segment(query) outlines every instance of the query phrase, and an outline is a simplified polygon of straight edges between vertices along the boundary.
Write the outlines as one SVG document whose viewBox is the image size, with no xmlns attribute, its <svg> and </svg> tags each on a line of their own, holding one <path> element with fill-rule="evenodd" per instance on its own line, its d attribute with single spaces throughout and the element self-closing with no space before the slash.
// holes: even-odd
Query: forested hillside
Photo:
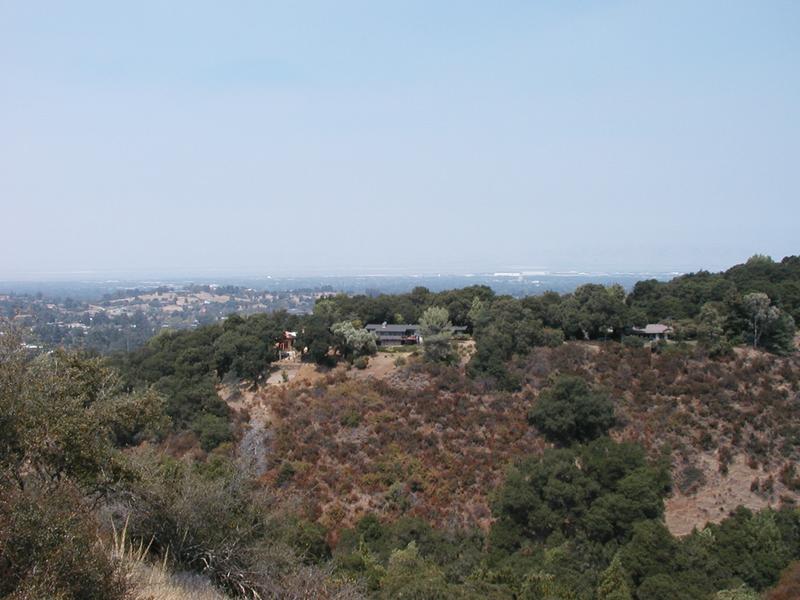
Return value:
<svg viewBox="0 0 800 600">
<path fill-rule="evenodd" d="M 800 577 L 800 473 L 800 367 L 794 327 L 800 300 L 799 258 L 754 258 L 721 274 L 688 274 L 667 283 L 642 282 L 627 296 L 622 288 L 586 285 L 571 293 L 512 299 L 481 286 L 433 294 L 422 287 L 402 295 L 335 296 L 318 301 L 313 315 L 259 314 L 192 330 L 162 333 L 137 350 L 107 359 L 62 351 L 30 355 L 10 328 L 0 338 L 0 597 L 125 598 L 137 593 L 130 565 L 120 558 L 119 548 L 139 549 L 143 561 L 201 575 L 230 596 L 245 598 L 441 598 L 556 599 L 795 598 Z M 423 345 L 380 349 L 365 324 L 419 322 Z M 672 339 L 645 344 L 633 328 L 657 321 L 674 327 Z M 276 345 L 286 331 L 296 332 L 297 359 L 282 361 Z M 451 325 L 465 325 L 468 333 L 453 333 Z"/>
</svg>

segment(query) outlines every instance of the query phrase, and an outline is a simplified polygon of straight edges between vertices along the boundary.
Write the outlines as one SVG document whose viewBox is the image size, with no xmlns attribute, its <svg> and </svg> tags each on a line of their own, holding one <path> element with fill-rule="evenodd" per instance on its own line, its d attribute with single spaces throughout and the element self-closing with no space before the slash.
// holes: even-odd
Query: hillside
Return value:
<svg viewBox="0 0 800 600">
<path fill-rule="evenodd" d="M 490 521 L 489 499 L 511 461 L 531 453 L 540 453 L 548 444 L 526 420 L 542 389 L 555 374 L 577 373 L 611 393 L 620 424 L 611 431 L 615 439 L 642 443 L 652 457 L 670 456 L 674 490 L 667 502 L 666 521 L 672 532 L 681 536 L 709 521 L 719 521 L 739 504 L 755 509 L 797 501 L 800 481 L 795 473 L 800 454 L 795 441 L 800 433 L 800 359 L 795 355 L 780 358 L 756 351 L 742 351 L 727 360 L 713 360 L 691 347 L 672 347 L 659 354 L 614 343 L 594 344 L 574 342 L 555 348 L 539 348 L 515 367 L 525 382 L 522 391 L 514 393 L 481 390 L 458 368 L 427 369 L 419 362 L 387 369 L 336 370 L 326 375 L 267 386 L 254 395 L 245 393 L 246 405 L 266 422 L 269 442 L 264 482 L 304 496 L 308 513 L 332 528 L 347 526 L 371 511 L 391 518 L 408 513 L 440 525 L 487 528 Z"/>
</svg>

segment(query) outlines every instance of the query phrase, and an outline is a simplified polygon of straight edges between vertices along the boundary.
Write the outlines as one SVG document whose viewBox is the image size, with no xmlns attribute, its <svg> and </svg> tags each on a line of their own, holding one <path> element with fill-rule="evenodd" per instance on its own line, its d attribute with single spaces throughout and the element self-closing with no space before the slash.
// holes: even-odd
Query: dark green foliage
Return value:
<svg viewBox="0 0 800 600">
<path fill-rule="evenodd" d="M 230 426 L 227 419 L 211 414 L 206 413 L 198 416 L 192 421 L 191 426 L 192 431 L 197 435 L 201 446 L 206 451 L 210 451 L 225 442 L 231 441 L 233 438 Z"/>
<path fill-rule="evenodd" d="M 285 460 L 281 465 L 276 478 L 276 486 L 280 487 L 281 486 L 289 482 L 293 478 L 296 473 L 295 469 L 291 462 Z"/>
<path fill-rule="evenodd" d="M 221 325 L 217 324 L 190 330 L 165 332 L 153 338 L 143 347 L 131 353 L 113 358 L 113 364 L 119 368 L 126 389 L 139 389 L 152 386 L 166 398 L 166 411 L 178 431 L 192 429 L 205 438 L 204 446 L 230 439 L 230 433 L 223 432 L 221 423 L 228 420 L 228 409 L 217 393 L 217 385 L 220 379 L 228 374 L 258 383 L 272 362 L 277 358 L 275 343 L 284 330 L 297 326 L 297 318 L 282 312 L 270 314 L 257 314 L 245 319 L 238 315 L 232 315 Z"/>
<path fill-rule="evenodd" d="M 447 309 L 441 307 L 431 306 L 422 313 L 419 323 L 421 335 L 423 339 L 424 360 L 433 363 L 452 363 L 455 357 L 453 349 L 451 325 Z"/>
<path fill-rule="evenodd" d="M 792 353 L 795 349 L 795 344 L 794 339 L 796 331 L 795 320 L 787 313 L 781 312 L 774 321 L 770 322 L 765 329 L 762 339 L 762 343 L 767 350 L 776 354 L 782 355 Z"/>
<path fill-rule="evenodd" d="M 326 315 L 321 307 L 326 305 L 318 302 L 313 315 L 304 319 L 302 328 L 298 333 L 296 344 L 299 349 L 306 349 L 308 358 L 316 364 L 324 366 L 334 366 L 336 358 L 330 354 L 330 350 L 336 343 L 335 337 L 330 329 L 336 319 L 336 315 Z"/>
<path fill-rule="evenodd" d="M 621 551 L 621 561 L 637 586 L 648 577 L 670 573 L 675 570 L 675 555 L 677 551 L 678 544 L 663 524 L 657 521 L 645 521 L 634 525 L 632 539 Z"/>
<path fill-rule="evenodd" d="M 480 301 L 474 305 L 470 313 L 473 324 L 473 334 L 476 344 L 476 351 L 469 365 L 469 370 L 475 377 L 489 377 L 502 389 L 516 389 L 519 385 L 519 379 L 509 372 L 507 363 L 515 356 L 528 354 L 535 346 L 556 344 L 556 339 L 551 331 L 545 332 L 542 322 L 533 311 L 522 302 L 509 297 L 499 297 L 488 303 Z"/>
<path fill-rule="evenodd" d="M 709 529 L 714 537 L 722 575 L 734 579 L 740 579 L 752 587 L 759 590 L 775 583 L 784 567 L 797 553 L 800 548 L 800 520 L 797 513 L 764 511 L 755 514 L 741 507 L 720 525 L 710 525 Z"/>
<path fill-rule="evenodd" d="M 219 377 L 231 373 L 240 378 L 257 381 L 266 370 L 271 362 L 277 359 L 275 344 L 285 330 L 293 324 L 288 316 L 283 313 L 267 314 L 255 314 L 245 319 L 237 315 L 232 315 L 224 322 L 222 334 L 213 341 L 213 367 Z"/>
<path fill-rule="evenodd" d="M 505 483 L 497 495 L 493 511 L 497 520 L 492 529 L 491 544 L 506 552 L 513 552 L 531 543 L 544 542 L 555 535 L 565 539 L 585 538 L 603 542 L 624 541 L 630 537 L 634 523 L 641 520 L 658 519 L 663 512 L 663 498 L 668 488 L 668 475 L 665 467 L 649 465 L 641 448 L 631 444 L 616 444 L 605 437 L 585 446 L 547 450 L 541 458 L 531 458 L 516 464 L 509 472 Z"/>
<path fill-rule="evenodd" d="M 674 539 L 662 524 L 654 522 L 643 522 L 635 525 L 632 540 L 620 551 L 621 562 L 637 587 L 637 598 L 664 597 L 678 589 L 690 592 L 689 598 L 700 597 L 716 590 L 737 588 L 743 582 L 753 589 L 762 590 L 775 583 L 786 564 L 800 553 L 800 515 L 794 510 L 766 510 L 755 514 L 741 507 L 719 525 L 710 524 L 703 531 L 697 532 L 681 540 Z"/>
<path fill-rule="evenodd" d="M 438 306 L 446 309 L 453 324 L 470 326 L 472 324 L 468 316 L 474 299 L 489 300 L 494 297 L 494 293 L 488 286 L 471 286 L 465 288 L 434 293 L 423 287 L 418 287 L 407 294 L 381 295 L 373 297 L 363 295 L 349 296 L 341 294 L 326 299 L 316 304 L 323 303 L 327 305 L 326 312 L 335 315 L 328 326 L 338 320 L 360 320 L 362 324 L 375 323 L 417 323 L 426 309 L 432 306 Z M 315 314 L 319 313 L 315 306 Z"/>
<path fill-rule="evenodd" d="M 298 556 L 307 564 L 322 563 L 331 558 L 331 551 L 326 540 L 327 530 L 320 524 L 303 519 L 292 518 L 289 521 L 283 534 Z"/>
<path fill-rule="evenodd" d="M 619 555 L 617 553 L 609 566 L 603 573 L 597 588 L 597 600 L 633 600 L 630 583 L 629 576 L 622 565 Z"/>
<path fill-rule="evenodd" d="M 178 430 L 187 429 L 198 415 L 208 413 L 223 417 L 227 416 L 227 408 L 217 395 L 216 386 L 217 377 L 214 367 L 214 342 L 223 333 L 220 326 L 209 326 L 192 331 L 166 332 L 152 339 L 141 349 L 118 358 L 114 361 L 120 369 L 125 384 L 130 390 L 152 385 L 167 399 L 166 410 Z"/>
<path fill-rule="evenodd" d="M 27 600 L 54 598 L 62 600 L 121 600 L 127 597 L 124 575 L 99 542 L 97 527 L 90 512 L 85 508 L 79 491 L 67 483 L 45 489 L 33 484 L 21 490 L 10 486 L 0 486 L 0 597 Z"/>
<path fill-rule="evenodd" d="M 450 535 L 435 529 L 424 520 L 413 517 L 402 517 L 390 523 L 381 522 L 375 515 L 370 514 L 362 518 L 353 529 L 343 533 L 337 552 L 344 554 L 358 549 L 359 541 L 363 541 L 380 562 L 387 561 L 392 551 L 399 548 L 404 548 L 413 540 L 422 555 L 440 564 L 445 564 L 472 545 L 474 549 L 480 549 L 480 541 L 461 534 Z M 457 547 L 463 543 L 463 547 Z"/>
<path fill-rule="evenodd" d="M 629 336 L 623 336 L 622 341 L 623 345 L 630 348 L 643 348 L 645 344 L 644 338 L 634 335 Z"/>
<path fill-rule="evenodd" d="M 567 445 L 574 442 L 586 442 L 606 434 L 615 421 L 613 404 L 607 395 L 591 389 L 584 379 L 574 376 L 558 376 L 550 386 L 542 391 L 535 405 L 529 413 L 529 421 L 537 427 L 548 439 Z"/>
<path fill-rule="evenodd" d="M 125 579 L 100 543 L 97 524 L 90 509 L 91 504 L 114 492 L 120 484 L 134 477 L 124 455 L 114 446 L 120 437 L 135 438 L 162 417 L 160 397 L 150 392 L 131 395 L 123 394 L 114 373 L 99 359 L 61 351 L 29 360 L 13 332 L 5 332 L 0 338 L 0 538 L 0 595 L 23 599 L 36 598 L 83 599 L 121 598 L 125 596 Z"/>
<path fill-rule="evenodd" d="M 725 317 L 723 316 L 724 306 L 707 303 L 702 306 L 696 321 L 696 336 L 699 344 L 707 350 L 712 357 L 719 357 L 729 355 L 732 350 L 731 344 L 726 335 L 725 330 Z"/>
<path fill-rule="evenodd" d="M 744 585 L 758 591 L 774 585 L 786 564 L 800 555 L 800 512 L 793 510 L 766 510 L 755 514 L 740 508 L 726 520 L 682 539 L 673 538 L 661 520 L 668 479 L 666 467 L 648 464 L 640 447 L 601 439 L 587 445 L 546 451 L 541 458 L 532 458 L 513 467 L 495 500 L 488 561 L 492 568 L 482 576 L 496 582 L 503 572 L 502 582 L 517 590 L 529 573 L 538 571 L 550 574 L 577 597 L 605 599 L 696 598 L 709 597 L 719 590 L 735 590 Z"/>
<path fill-rule="evenodd" d="M 667 574 L 658 574 L 649 577 L 644 580 L 637 590 L 636 598 L 639 600 L 694 600 L 704 596 L 697 590 L 689 586 L 678 578 Z"/>
<path fill-rule="evenodd" d="M 375 590 L 382 589 L 384 594 L 390 597 L 389 590 L 395 593 L 400 589 L 404 590 L 404 597 L 416 588 L 408 569 L 402 568 L 398 561 L 405 556 L 422 571 L 433 589 L 448 589 L 451 597 L 471 593 L 472 588 L 463 586 L 482 559 L 482 538 L 477 532 L 445 532 L 434 529 L 427 523 L 417 518 L 403 517 L 391 523 L 382 523 L 373 515 L 367 515 L 358 522 L 356 527 L 343 533 L 336 551 L 336 562 L 341 571 L 367 580 L 369 588 Z"/>
<path fill-rule="evenodd" d="M 792 316 L 796 322 L 800 317 L 800 256 L 787 256 L 777 263 L 768 257 L 756 255 L 745 263 L 733 267 L 724 273 L 725 280 L 733 283 L 742 295 L 752 292 L 762 292 L 767 294 L 777 306 Z"/>
<path fill-rule="evenodd" d="M 487 378 L 495 383 L 500 389 L 515 390 L 520 386 L 519 378 L 509 371 L 507 363 L 513 355 L 514 348 L 510 340 L 493 324 L 480 329 L 480 333 L 476 333 L 476 351 L 468 366 L 468 372 L 475 378 Z"/>
<path fill-rule="evenodd" d="M 750 293 L 762 293 L 767 295 L 784 316 L 774 321 L 774 332 L 770 335 L 765 331 L 764 347 L 773 352 L 784 353 L 795 350 L 791 339 L 800 311 L 800 256 L 788 256 L 778 263 L 767 257 L 756 255 L 743 264 L 735 266 L 725 272 L 713 274 L 703 271 L 678 277 L 668 282 L 650 280 L 637 283 L 626 301 L 632 310 L 640 311 L 650 321 L 697 319 L 701 324 L 705 321 L 706 332 L 698 331 L 698 335 L 709 336 L 708 326 L 711 315 L 700 315 L 704 305 L 712 305 L 725 322 L 724 336 L 718 335 L 718 325 L 713 324 L 711 334 L 712 338 L 742 341 L 746 339 L 750 330 L 748 313 L 742 299 Z"/>
<path fill-rule="evenodd" d="M 566 296 L 560 307 L 560 316 L 562 328 L 567 337 L 578 339 L 604 339 L 613 338 L 618 339 L 621 335 L 623 328 L 629 325 L 628 307 L 625 303 L 625 291 L 620 285 L 613 285 L 608 287 L 597 284 L 587 284 L 577 288 L 573 294 Z"/>
<path fill-rule="evenodd" d="M 0 476 L 7 475 L 23 486 L 26 481 L 33 480 L 44 486 L 57 485 L 64 480 L 71 480 L 87 493 L 104 494 L 120 478 L 127 476 L 124 458 L 114 445 L 121 438 L 135 438 L 162 420 L 163 403 L 160 397 L 150 391 L 125 395 L 114 372 L 99 358 L 87 358 L 80 354 L 60 351 L 28 361 L 25 356 L 12 347 L 18 343 L 13 336 L 5 335 L 0 337 L 0 425 L 4 437 L 0 443 Z"/>
<path fill-rule="evenodd" d="M 659 282 L 655 280 L 640 281 L 634 287 L 627 300 L 628 305 L 641 310 L 649 322 L 657 322 L 663 319 L 680 319 L 696 317 L 704 303 L 713 301 L 722 302 L 735 287 L 731 281 L 727 281 L 722 274 L 712 274 L 706 271 L 698 272 L 678 277 L 668 282 Z"/>
</svg>

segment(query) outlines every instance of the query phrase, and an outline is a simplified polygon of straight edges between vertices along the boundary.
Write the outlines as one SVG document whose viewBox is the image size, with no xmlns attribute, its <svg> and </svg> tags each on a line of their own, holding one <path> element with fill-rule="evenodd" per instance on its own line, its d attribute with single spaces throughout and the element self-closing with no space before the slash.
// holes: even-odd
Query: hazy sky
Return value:
<svg viewBox="0 0 800 600">
<path fill-rule="evenodd" d="M 759 251 L 776 257 L 800 253 L 800 2 L 790 1 L 420 2 L 233 2 L 0 0 L 0 277 L 81 271 L 148 273 L 216 271 L 274 273 L 380 269 L 465 271 L 515 268 L 720 269 Z"/>
</svg>

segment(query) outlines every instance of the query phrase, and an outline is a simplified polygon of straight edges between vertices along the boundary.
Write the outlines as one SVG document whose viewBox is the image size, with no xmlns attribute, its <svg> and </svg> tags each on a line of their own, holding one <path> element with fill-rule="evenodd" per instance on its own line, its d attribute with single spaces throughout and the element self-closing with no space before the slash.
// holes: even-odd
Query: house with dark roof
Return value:
<svg viewBox="0 0 800 600">
<path fill-rule="evenodd" d="M 636 335 L 642 336 L 654 341 L 667 340 L 669 335 L 673 333 L 673 329 L 668 325 L 657 323 L 659 324 L 648 324 L 643 328 L 632 327 L 632 332 Z"/>
<path fill-rule="evenodd" d="M 417 344 L 420 342 L 419 329 L 419 325 L 409 324 L 389 324 L 385 323 L 379 324 L 370 324 L 366 325 L 366 329 L 377 336 L 377 344 L 383 346 Z"/>
<path fill-rule="evenodd" d="M 377 336 L 377 344 L 381 346 L 404 345 L 412 345 L 422 343 L 422 338 L 419 332 L 419 325 L 415 324 L 389 324 L 385 323 L 379 324 L 367 324 L 366 329 Z M 464 326 L 453 326 L 451 329 L 453 333 L 464 333 L 468 329 Z"/>
</svg>

